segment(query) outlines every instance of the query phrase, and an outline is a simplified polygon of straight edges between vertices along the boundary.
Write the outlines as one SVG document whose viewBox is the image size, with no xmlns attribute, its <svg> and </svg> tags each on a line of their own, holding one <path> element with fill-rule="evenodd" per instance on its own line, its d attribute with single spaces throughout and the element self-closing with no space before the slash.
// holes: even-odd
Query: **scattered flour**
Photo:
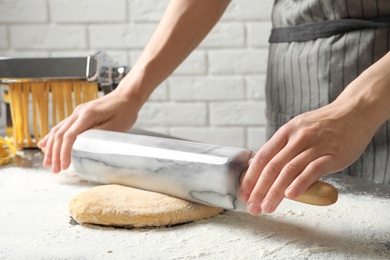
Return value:
<svg viewBox="0 0 390 260">
<path fill-rule="evenodd" d="M 17 168 L 2 168 L 0 172 L 0 259 L 187 259 L 345 259 L 390 259 L 390 199 L 381 199 L 367 195 L 361 196 L 340 194 L 338 203 L 328 207 L 316 207 L 285 200 L 274 214 L 253 217 L 247 214 L 232 212 L 227 212 L 214 218 L 168 228 L 150 229 L 118 229 L 96 226 L 83 226 L 70 224 L 68 202 L 81 191 L 91 188 L 94 184 L 80 180 L 78 176 L 70 172 L 54 175 L 48 171 Z"/>
</svg>

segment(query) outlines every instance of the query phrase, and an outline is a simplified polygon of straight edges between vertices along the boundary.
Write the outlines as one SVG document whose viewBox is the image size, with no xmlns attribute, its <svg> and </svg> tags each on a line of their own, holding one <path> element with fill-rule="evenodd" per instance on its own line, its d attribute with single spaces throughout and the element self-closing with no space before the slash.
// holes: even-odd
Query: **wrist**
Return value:
<svg viewBox="0 0 390 260">
<path fill-rule="evenodd" d="M 148 99 L 150 95 L 153 91 L 155 87 L 151 85 L 150 78 L 148 81 L 145 76 L 146 74 L 145 69 L 141 70 L 134 68 L 129 73 L 118 85 L 114 92 L 117 96 L 130 102 L 135 103 L 136 107 L 140 110 L 143 105 Z"/>
<path fill-rule="evenodd" d="M 387 72 L 383 70 L 390 68 L 390 64 L 386 67 L 380 66 L 381 64 L 374 64 L 374 65 L 362 73 L 357 82 L 360 88 L 364 90 L 361 94 L 361 101 L 364 107 L 366 107 L 368 112 L 373 119 L 376 118 L 379 122 L 381 124 L 390 119 L 390 78 Z"/>
<path fill-rule="evenodd" d="M 341 102 L 345 104 L 349 104 L 351 108 L 357 111 L 365 118 L 367 122 L 374 126 L 378 127 L 390 118 L 390 104 L 388 100 L 390 99 L 390 78 L 387 74 L 382 72 L 382 67 L 375 64 L 365 71 L 357 78 L 352 82 L 346 88 L 337 99 L 336 102 Z"/>
</svg>

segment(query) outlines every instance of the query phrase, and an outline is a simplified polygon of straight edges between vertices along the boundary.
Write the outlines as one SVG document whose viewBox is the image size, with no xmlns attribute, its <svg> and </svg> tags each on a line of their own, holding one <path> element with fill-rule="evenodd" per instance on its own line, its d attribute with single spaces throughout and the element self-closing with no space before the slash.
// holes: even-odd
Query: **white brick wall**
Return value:
<svg viewBox="0 0 390 260">
<path fill-rule="evenodd" d="M 136 126 L 154 131 L 209 143 L 248 148 L 256 150 L 265 142 L 264 92 L 266 67 L 268 52 L 268 39 L 271 27 L 270 18 L 273 0 L 236 0 L 231 3 L 221 20 L 201 44 L 172 75 L 158 87 L 140 113 Z M 114 59 L 124 64 L 134 64 L 154 30 L 169 0 L 0 0 L 0 56 L 19 57 L 39 57 L 84 56 L 103 49 Z M 2 115 L 1 122 L 5 121 Z"/>
<path fill-rule="evenodd" d="M 103 0 L 70 0 L 50 0 L 49 10 L 50 16 L 52 21 L 58 23 L 106 23 L 127 22 L 127 5 L 126 0 L 109 0 L 111 1 Z"/>
<path fill-rule="evenodd" d="M 201 76 L 177 76 L 169 78 L 169 90 L 171 99 L 179 101 L 211 101 L 216 100 L 220 101 L 233 100 L 241 100 L 245 99 L 245 82 L 243 76 L 213 76 L 209 77 Z"/>
<path fill-rule="evenodd" d="M 84 26 L 76 25 L 51 25 L 53 24 L 46 25 L 39 24 L 35 25 L 14 25 L 10 27 L 10 44 L 13 49 L 18 50 L 25 50 L 29 49 L 34 50 L 74 50 L 85 49 L 87 48 L 86 29 Z"/>
<path fill-rule="evenodd" d="M 45 0 L 0 0 L 0 23 L 11 24 L 18 24 L 41 23 L 49 23 L 49 16 L 47 8 L 47 4 Z"/>
</svg>

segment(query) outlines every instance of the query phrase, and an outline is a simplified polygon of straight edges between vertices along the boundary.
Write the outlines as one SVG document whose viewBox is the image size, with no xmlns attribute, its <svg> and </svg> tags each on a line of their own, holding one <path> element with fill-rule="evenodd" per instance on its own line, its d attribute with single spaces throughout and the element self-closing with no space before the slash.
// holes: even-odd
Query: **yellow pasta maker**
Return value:
<svg viewBox="0 0 390 260">
<path fill-rule="evenodd" d="M 120 65 L 112 60 L 103 52 L 99 52 L 93 55 L 85 57 L 39 58 L 0 58 L 0 84 L 2 88 L 3 99 L 5 104 L 5 113 L 2 117 L 6 125 L 5 135 L 11 140 L 16 149 L 20 150 L 24 148 L 35 147 L 39 141 L 49 132 L 50 128 L 71 114 L 75 107 L 80 104 L 96 98 L 113 90 L 128 71 L 128 67 Z"/>
</svg>

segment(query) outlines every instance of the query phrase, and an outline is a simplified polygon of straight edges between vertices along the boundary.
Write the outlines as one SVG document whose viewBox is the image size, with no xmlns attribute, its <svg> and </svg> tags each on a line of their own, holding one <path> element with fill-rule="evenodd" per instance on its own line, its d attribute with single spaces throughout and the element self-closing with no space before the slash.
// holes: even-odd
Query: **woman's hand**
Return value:
<svg viewBox="0 0 390 260">
<path fill-rule="evenodd" d="M 50 133 L 43 138 L 38 144 L 38 147 L 45 150 L 44 162 L 44 166 L 52 168 L 52 172 L 56 173 L 69 167 L 72 146 L 78 135 L 88 129 L 101 129 L 124 132 L 129 130 L 136 120 L 141 104 L 136 100 L 124 99 L 123 95 L 119 95 L 115 91 L 103 97 L 78 106 L 70 116 L 51 129 Z"/>
<path fill-rule="evenodd" d="M 309 186 L 327 174 L 339 171 L 351 164 L 361 155 L 371 139 L 375 131 L 372 127 L 368 127 L 366 122 L 357 114 L 352 111 L 345 113 L 341 112 L 342 108 L 334 103 L 320 109 L 303 114 L 293 119 L 276 132 L 274 136 L 261 148 L 251 162 L 242 184 L 240 192 L 240 198 L 248 202 L 248 212 L 254 216 L 261 212 L 270 213 L 275 210 L 284 197 L 293 199 L 305 192 Z"/>
<path fill-rule="evenodd" d="M 240 198 L 248 203 L 248 212 L 253 215 L 257 215 L 262 212 L 269 213 L 273 212 L 285 197 L 293 199 L 305 192 L 308 187 L 323 176 L 342 170 L 354 162 L 364 151 L 379 126 L 390 118 L 390 107 L 388 101 L 390 97 L 390 78 L 387 72 L 390 62 L 390 54 L 387 55 L 367 70 L 347 87 L 333 103 L 316 110 L 299 115 L 280 128 L 275 134 L 259 151 L 251 161 L 247 172 L 243 180 L 239 194 Z"/>
</svg>

